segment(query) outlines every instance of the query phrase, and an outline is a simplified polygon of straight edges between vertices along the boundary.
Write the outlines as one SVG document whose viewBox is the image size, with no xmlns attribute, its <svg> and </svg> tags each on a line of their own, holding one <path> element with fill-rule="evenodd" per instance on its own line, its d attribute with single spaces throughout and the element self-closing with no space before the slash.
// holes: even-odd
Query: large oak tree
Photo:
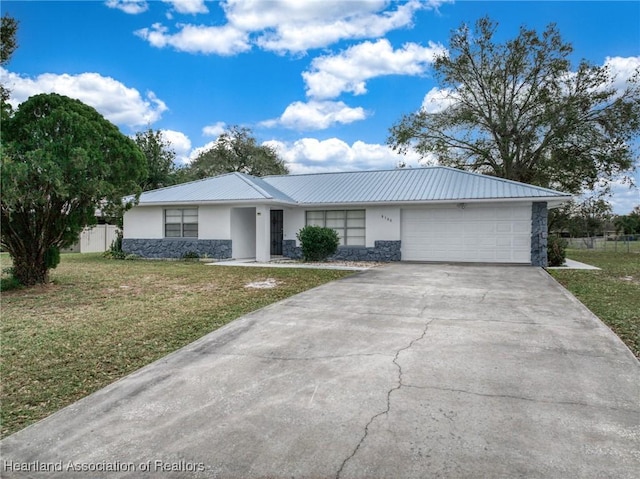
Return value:
<svg viewBox="0 0 640 479">
<path fill-rule="evenodd" d="M 230 172 L 240 172 L 256 176 L 276 175 L 287 174 L 288 170 L 284 162 L 278 155 L 274 148 L 267 145 L 259 145 L 248 128 L 236 126 L 232 126 L 222 133 L 211 148 L 201 153 L 187 168 L 189 179 L 199 179 Z"/>
<path fill-rule="evenodd" d="M 481 18 L 472 29 L 465 24 L 451 34 L 449 51 L 437 56 L 433 66 L 434 75 L 445 97 L 440 109 L 427 106 L 405 116 L 391 128 L 388 143 L 396 150 L 403 152 L 412 147 L 424 156 L 435 156 L 439 163 L 501 177 L 576 193 L 628 173 L 634 165 L 640 122 L 639 71 L 621 88 L 615 88 L 613 72 L 606 66 L 593 66 L 584 61 L 573 70 L 570 59 L 572 47 L 562 39 L 555 25 L 549 25 L 541 35 L 522 26 L 517 37 L 501 44 L 493 40 L 498 25 L 487 18 Z"/>
<path fill-rule="evenodd" d="M 2 191 L 1 204 L 1 245 L 12 257 L 15 278 L 25 286 L 47 282 L 49 268 L 55 267 L 59 249 L 70 246 L 77 240 L 83 228 L 96 222 L 96 209 L 108 210 L 122 206 L 120 198 L 140 190 L 139 183 L 146 174 L 146 160 L 133 140 L 125 136 L 94 109 L 77 100 L 56 94 L 40 94 L 30 98 L 19 106 L 11 117 L 2 123 L 1 182 Z"/>
</svg>

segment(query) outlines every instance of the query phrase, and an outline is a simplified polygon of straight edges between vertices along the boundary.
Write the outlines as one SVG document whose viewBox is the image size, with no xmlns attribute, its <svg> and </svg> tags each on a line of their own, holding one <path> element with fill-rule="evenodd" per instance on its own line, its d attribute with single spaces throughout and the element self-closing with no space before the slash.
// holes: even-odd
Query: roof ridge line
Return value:
<svg viewBox="0 0 640 479">
<path fill-rule="evenodd" d="M 239 172 L 232 172 L 255 190 L 260 194 L 266 199 L 271 199 L 275 200 L 276 198 L 259 185 L 254 182 L 254 180 L 262 181 L 269 185 L 272 188 L 288 199 L 297 204 L 298 202 L 287 194 L 278 188 L 263 180 L 263 178 Z"/>
<path fill-rule="evenodd" d="M 255 190 L 260 194 L 266 199 L 273 199 L 275 198 L 258 185 L 253 182 L 253 179 L 257 179 L 259 178 L 252 175 L 248 175 L 248 174 L 235 171 L 231 173 L 233 174 L 241 179 Z M 273 187 L 279 191 L 277 188 Z"/>
<path fill-rule="evenodd" d="M 289 177 L 312 176 L 323 175 L 346 174 L 359 174 L 381 172 L 391 172 L 398 171 L 398 172 L 424 169 L 445 168 L 449 168 L 441 165 L 430 165 L 428 166 L 421 166 L 414 168 L 410 167 L 404 168 L 376 169 L 370 170 L 363 170 L 341 171 L 332 171 L 309 173 L 294 174 L 272 175 L 268 175 L 262 178 L 266 179 L 268 178 Z"/>
</svg>

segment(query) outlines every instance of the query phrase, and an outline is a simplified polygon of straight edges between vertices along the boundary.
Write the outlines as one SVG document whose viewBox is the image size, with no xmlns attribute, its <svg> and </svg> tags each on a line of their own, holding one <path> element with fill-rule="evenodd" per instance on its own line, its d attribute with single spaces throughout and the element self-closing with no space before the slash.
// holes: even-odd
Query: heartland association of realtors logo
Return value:
<svg viewBox="0 0 640 479">
<path fill-rule="evenodd" d="M 182 460 L 174 462 L 167 462 L 159 460 L 151 460 L 138 463 L 132 462 L 122 462 L 118 461 L 110 462 L 105 461 L 88 463 L 69 461 L 43 462 L 45 461 L 16 462 L 9 460 L 3 460 L 2 472 L 63 472 L 67 473 L 80 472 L 201 472 L 205 471 L 205 465 L 201 462 L 190 462 Z"/>
</svg>

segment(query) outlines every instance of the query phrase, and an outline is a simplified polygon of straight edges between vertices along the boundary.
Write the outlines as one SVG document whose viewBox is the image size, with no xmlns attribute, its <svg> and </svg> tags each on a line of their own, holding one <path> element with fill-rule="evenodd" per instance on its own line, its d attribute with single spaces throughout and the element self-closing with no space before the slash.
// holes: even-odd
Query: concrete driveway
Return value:
<svg viewBox="0 0 640 479">
<path fill-rule="evenodd" d="M 637 477 L 640 466 L 640 365 L 615 335 L 540 268 L 513 267 L 394 264 L 363 272 L 301 294 L 248 315 L 2 441 L 2 477 L 411 478 L 613 478 Z"/>
</svg>

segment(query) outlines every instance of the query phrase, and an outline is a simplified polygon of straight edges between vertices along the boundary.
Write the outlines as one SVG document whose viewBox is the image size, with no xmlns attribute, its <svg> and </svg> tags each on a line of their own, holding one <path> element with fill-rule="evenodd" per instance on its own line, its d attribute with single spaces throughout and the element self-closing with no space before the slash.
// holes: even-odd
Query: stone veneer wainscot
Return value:
<svg viewBox="0 0 640 479">
<path fill-rule="evenodd" d="M 365 247 L 343 246 L 339 247 L 337 253 L 328 258 L 331 260 L 354 261 L 388 262 L 401 260 L 401 241 L 391 241 L 379 240 L 374 242 L 374 247 Z M 302 254 L 301 247 L 296 246 L 296 240 L 283 240 L 283 256 L 293 259 L 302 259 Z"/>
<path fill-rule="evenodd" d="M 144 258 L 181 258 L 185 253 L 192 252 L 198 253 L 201 257 L 206 256 L 210 258 L 221 259 L 227 259 L 231 258 L 232 252 L 232 241 L 228 240 L 202 239 L 203 240 L 184 238 L 142 239 L 136 239 L 124 238 L 122 241 L 122 250 L 128 254 L 134 254 Z"/>
</svg>

